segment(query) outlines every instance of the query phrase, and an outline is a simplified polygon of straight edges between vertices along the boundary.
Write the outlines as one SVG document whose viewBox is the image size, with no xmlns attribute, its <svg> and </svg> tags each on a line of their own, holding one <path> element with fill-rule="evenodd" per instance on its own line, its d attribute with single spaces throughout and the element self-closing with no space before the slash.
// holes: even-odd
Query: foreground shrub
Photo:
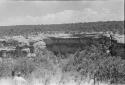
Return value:
<svg viewBox="0 0 125 85">
<path fill-rule="evenodd" d="M 0 61 L 0 77 L 6 77 L 11 76 L 11 73 L 14 67 L 14 60 L 12 59 L 3 59 L 1 63 Z"/>
<path fill-rule="evenodd" d="M 26 57 L 27 58 L 20 58 L 16 59 L 13 70 L 17 72 L 21 72 L 26 76 L 30 75 L 35 69 L 36 69 L 35 64 L 32 59 L 30 59 Z"/>
<path fill-rule="evenodd" d="M 125 74 L 124 72 L 125 70 L 125 60 L 122 60 L 120 57 L 112 56 L 109 54 L 104 53 L 95 46 L 91 46 L 93 47 L 89 47 L 89 48 L 82 51 L 79 51 L 76 56 L 75 54 L 74 57 L 73 55 L 72 61 L 70 61 L 67 65 L 65 69 L 71 69 L 67 71 L 71 71 L 74 70 L 80 73 L 82 74 L 80 75 L 86 76 L 86 78 L 88 77 L 90 79 L 94 79 L 94 83 L 96 83 L 96 81 L 100 82 L 104 82 L 117 83 L 125 84 L 125 76 L 124 78 Z"/>
</svg>

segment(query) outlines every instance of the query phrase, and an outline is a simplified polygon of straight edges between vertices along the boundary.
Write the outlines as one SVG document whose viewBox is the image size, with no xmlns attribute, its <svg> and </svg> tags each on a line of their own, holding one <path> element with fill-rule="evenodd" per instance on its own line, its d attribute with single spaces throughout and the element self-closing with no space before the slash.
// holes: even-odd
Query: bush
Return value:
<svg viewBox="0 0 125 85">
<path fill-rule="evenodd" d="M 74 57 L 72 58 L 72 62 L 70 61 L 67 65 L 65 69 L 70 69 L 70 71 L 74 70 L 80 73 L 84 76 L 91 78 L 89 79 L 94 79 L 95 81 L 104 82 L 110 81 L 110 83 L 124 83 L 125 81 L 125 76 L 124 78 L 125 74 L 124 72 L 125 70 L 125 60 L 123 60 L 119 57 L 113 56 L 109 56 L 111 55 L 101 52 L 96 46 L 92 46 L 82 51 L 78 52 L 78 54 L 71 57 Z"/>
<path fill-rule="evenodd" d="M 24 58 L 20 58 L 16 59 L 14 66 L 14 69 L 13 70 L 17 72 L 21 72 L 26 76 L 30 75 L 35 69 L 36 69 L 35 64 L 32 59 L 26 58 L 22 57 Z"/>
<path fill-rule="evenodd" d="M 6 77 L 11 76 L 11 73 L 13 69 L 14 65 L 14 60 L 12 59 L 3 59 L 1 63 L 0 61 L 0 77 Z"/>
</svg>

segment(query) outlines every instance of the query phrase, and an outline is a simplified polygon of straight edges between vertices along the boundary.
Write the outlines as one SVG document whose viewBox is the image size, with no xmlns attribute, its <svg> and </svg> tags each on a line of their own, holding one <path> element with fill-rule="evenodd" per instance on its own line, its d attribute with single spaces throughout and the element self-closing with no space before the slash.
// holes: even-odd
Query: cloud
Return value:
<svg viewBox="0 0 125 85">
<path fill-rule="evenodd" d="M 33 17 L 31 18 L 35 21 L 38 21 L 39 25 L 41 21 L 41 24 L 56 24 L 67 23 L 71 23 L 84 22 L 88 22 L 103 21 L 109 21 L 116 20 L 120 20 L 124 19 L 124 15 L 121 14 L 121 15 L 116 14 L 111 12 L 111 11 L 107 9 L 103 9 L 99 11 L 93 10 L 89 8 L 84 9 L 83 11 L 69 10 L 64 10 L 64 11 L 53 14 L 49 14 L 45 16 L 33 18 Z"/>
<path fill-rule="evenodd" d="M 0 24 L 3 25 L 30 25 L 34 24 L 32 25 L 37 24 L 55 24 L 70 23 L 85 22 L 89 22 L 104 21 L 120 20 L 124 20 L 124 14 L 119 14 L 121 15 L 112 12 L 108 9 L 103 9 L 99 11 L 91 9 L 92 8 L 87 8 L 81 11 L 73 10 L 65 10 L 60 12 L 44 15 L 46 16 L 35 16 L 37 17 L 30 16 L 20 17 L 16 17 L 8 18 L 8 20 Z"/>
<path fill-rule="evenodd" d="M 0 4 L 2 4 L 6 2 L 8 0 L 0 0 Z"/>
</svg>

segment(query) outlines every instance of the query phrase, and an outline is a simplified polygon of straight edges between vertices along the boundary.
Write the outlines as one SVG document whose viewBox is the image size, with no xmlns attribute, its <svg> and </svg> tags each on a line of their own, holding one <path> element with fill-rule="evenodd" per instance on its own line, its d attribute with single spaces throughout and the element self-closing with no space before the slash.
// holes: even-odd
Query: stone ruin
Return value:
<svg viewBox="0 0 125 85">
<path fill-rule="evenodd" d="M 4 58 L 13 57 L 25 57 L 29 55 L 30 53 L 30 55 L 34 53 L 34 46 L 32 45 L 28 45 L 22 42 L 21 44 L 21 42 L 17 42 L 16 45 L 14 41 L 10 42 L 9 42 L 5 40 L 1 40 L 0 43 L 0 57 Z"/>
</svg>

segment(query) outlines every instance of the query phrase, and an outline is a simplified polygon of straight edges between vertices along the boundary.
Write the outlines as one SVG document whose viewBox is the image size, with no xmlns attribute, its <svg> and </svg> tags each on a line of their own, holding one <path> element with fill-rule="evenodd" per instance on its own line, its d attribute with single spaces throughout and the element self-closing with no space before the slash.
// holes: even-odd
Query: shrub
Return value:
<svg viewBox="0 0 125 85">
<path fill-rule="evenodd" d="M 1 63 L 0 61 L 0 77 L 6 77 L 11 76 L 11 73 L 13 69 L 14 65 L 14 60 L 10 59 L 3 59 Z"/>
</svg>

